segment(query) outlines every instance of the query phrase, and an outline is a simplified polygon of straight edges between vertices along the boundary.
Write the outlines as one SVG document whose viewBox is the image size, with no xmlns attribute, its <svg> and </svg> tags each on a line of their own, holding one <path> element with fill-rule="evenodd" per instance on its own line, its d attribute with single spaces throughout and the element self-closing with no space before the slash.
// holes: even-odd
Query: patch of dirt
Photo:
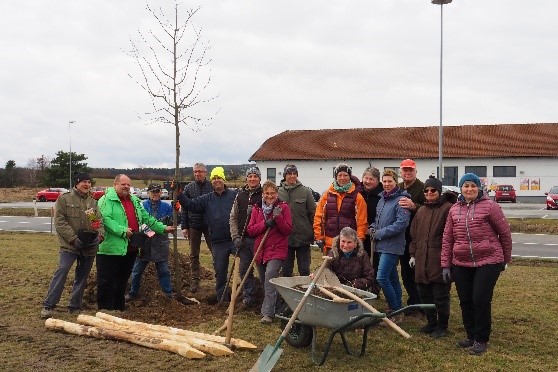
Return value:
<svg viewBox="0 0 558 372">
<path fill-rule="evenodd" d="M 182 268 L 182 296 L 188 298 L 196 298 L 201 304 L 191 303 L 177 295 L 172 299 L 167 299 L 159 286 L 156 269 L 154 263 L 149 264 L 143 274 L 138 298 L 127 303 L 126 311 L 120 315 L 116 315 L 128 319 L 144 322 L 184 328 L 217 319 L 226 319 L 229 302 L 224 302 L 220 304 L 215 304 L 215 281 L 213 272 L 201 267 L 201 278 L 199 291 L 194 294 L 189 291 L 190 285 L 190 262 L 187 256 L 179 254 L 180 267 Z M 96 282 L 92 275 L 85 292 L 83 305 L 85 309 L 96 309 Z M 261 304 L 263 300 L 263 293 L 258 282 L 256 293 L 257 303 Z M 169 260 L 174 287 L 175 270 L 173 263 L 172 252 Z M 235 312 L 241 311 L 241 296 L 236 300 Z M 253 310 L 259 312 L 259 306 Z"/>
</svg>

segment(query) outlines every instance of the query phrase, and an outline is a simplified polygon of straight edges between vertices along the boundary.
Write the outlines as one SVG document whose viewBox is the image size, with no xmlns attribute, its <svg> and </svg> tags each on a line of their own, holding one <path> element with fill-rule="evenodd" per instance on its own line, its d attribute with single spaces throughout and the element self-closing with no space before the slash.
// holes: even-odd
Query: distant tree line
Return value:
<svg viewBox="0 0 558 372">
<path fill-rule="evenodd" d="M 70 184 L 70 163 L 72 172 L 87 172 L 94 178 L 114 178 L 117 174 L 125 173 L 133 180 L 140 180 L 146 185 L 154 180 L 170 181 L 174 178 L 175 170 L 168 168 L 156 168 L 139 166 L 138 168 L 92 168 L 85 162 L 88 158 L 83 154 L 71 153 L 63 151 L 58 151 L 55 157 L 50 159 L 44 155 L 30 160 L 24 167 L 18 166 L 14 160 L 8 160 L 4 168 L 0 168 L 0 187 L 8 188 L 19 187 L 63 187 L 68 188 Z M 242 180 L 247 169 L 254 164 L 220 165 L 206 165 L 209 173 L 216 166 L 221 166 L 225 169 L 225 173 L 228 181 Z M 193 167 L 184 167 L 180 169 L 180 181 L 193 181 Z"/>
</svg>

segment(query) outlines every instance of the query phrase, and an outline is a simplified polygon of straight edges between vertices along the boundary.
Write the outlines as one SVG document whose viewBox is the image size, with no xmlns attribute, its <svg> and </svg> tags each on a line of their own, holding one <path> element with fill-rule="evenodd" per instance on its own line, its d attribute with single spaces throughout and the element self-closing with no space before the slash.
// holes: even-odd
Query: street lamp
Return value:
<svg viewBox="0 0 558 372">
<path fill-rule="evenodd" d="M 72 157 L 71 138 L 71 124 L 73 124 L 76 122 L 74 121 L 73 120 L 68 122 L 69 132 L 69 143 L 70 147 L 69 160 L 69 175 L 70 185 L 69 190 L 73 189 L 72 188 Z"/>
<path fill-rule="evenodd" d="M 438 147 L 439 155 L 439 179 L 443 181 L 444 174 L 443 167 L 443 126 L 442 115 L 443 111 L 442 108 L 443 96 L 442 92 L 443 70 L 443 8 L 443 4 L 448 4 L 452 2 L 452 0 L 431 0 L 431 4 L 440 5 L 440 67 L 439 104 L 439 149 Z"/>
</svg>

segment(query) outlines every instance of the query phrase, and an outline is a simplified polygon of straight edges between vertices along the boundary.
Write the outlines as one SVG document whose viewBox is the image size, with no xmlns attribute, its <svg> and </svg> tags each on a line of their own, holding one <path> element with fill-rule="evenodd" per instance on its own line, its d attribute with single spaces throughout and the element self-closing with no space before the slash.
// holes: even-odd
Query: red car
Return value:
<svg viewBox="0 0 558 372">
<path fill-rule="evenodd" d="M 546 206 L 547 210 L 554 209 L 558 209 L 558 186 L 553 186 L 550 190 L 550 191 L 544 194 L 547 196 L 546 201 Z"/>
<path fill-rule="evenodd" d="M 62 188 L 48 188 L 37 193 L 35 199 L 40 202 L 52 201 L 56 201 L 60 195 L 69 191 L 68 189 Z"/>
<path fill-rule="evenodd" d="M 91 194 L 94 199 L 99 200 L 105 193 L 105 191 L 106 187 L 93 187 L 95 188 L 91 188 Z"/>
<path fill-rule="evenodd" d="M 513 186 L 511 185 L 497 185 L 495 192 L 494 201 L 498 202 L 505 201 L 509 201 L 513 203 L 516 203 L 516 192 Z"/>
</svg>

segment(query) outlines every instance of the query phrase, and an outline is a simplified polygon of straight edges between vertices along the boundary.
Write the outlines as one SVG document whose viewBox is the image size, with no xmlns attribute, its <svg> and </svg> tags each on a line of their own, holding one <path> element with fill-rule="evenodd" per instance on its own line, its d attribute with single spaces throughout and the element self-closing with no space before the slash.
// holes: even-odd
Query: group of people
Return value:
<svg viewBox="0 0 558 372">
<path fill-rule="evenodd" d="M 442 191 L 442 182 L 432 176 L 423 183 L 417 177 L 416 163 L 411 159 L 404 159 L 398 171 L 387 168 L 382 173 L 374 167 L 365 168 L 360 181 L 347 164 L 341 163 L 334 170 L 334 180 L 316 204 L 311 190 L 300 182 L 295 164 L 286 164 L 280 185 L 268 180 L 263 183 L 258 167 L 247 169 L 245 186 L 237 190 L 227 188 L 224 168 L 213 167 L 208 180 L 205 164 L 195 163 L 194 180 L 177 196 L 181 207 L 181 229 L 190 242 L 191 281 L 190 291 L 195 294 L 200 288 L 200 245 L 202 234 L 212 255 L 216 281 L 214 302 L 229 301 L 228 278 L 230 256 L 240 257 L 240 275 L 247 278 L 242 293 L 242 305 L 247 308 L 256 308 L 256 280 L 250 269 L 251 263 L 255 261 L 264 298 L 260 308 L 261 323 L 272 323 L 280 299 L 270 280 L 276 277 L 293 275 L 295 259 L 299 275 L 310 275 L 312 243 L 334 258 L 329 265 L 343 284 L 385 295 L 388 313 L 394 313 L 392 321 L 401 322 L 403 315 L 401 276 L 407 295 L 407 305 L 426 303 L 435 305 L 435 310 L 424 310 L 427 322 L 420 331 L 437 338 L 445 336 L 448 330 L 451 281 L 455 282 L 467 338 L 457 344 L 476 356 L 486 351 L 491 331 L 491 300 L 498 277 L 511 261 L 511 233 L 501 209 L 482 192 L 480 178 L 468 172 L 459 181 L 460 195 Z M 149 199 L 143 203 L 129 192 L 130 178 L 120 174 L 98 203 L 89 195 L 90 177 L 86 174 L 77 174 L 73 190 L 57 199 L 55 224 L 60 244 L 60 261 L 43 304 L 42 317 L 50 317 L 60 298 L 68 273 L 74 262 L 78 262 L 69 307 L 71 312 L 80 310 L 85 286 L 96 254 L 97 272 L 97 303 L 99 309 L 125 310 L 125 301 L 138 297 L 141 276 L 148 262 L 155 261 L 161 287 L 166 296 L 173 297 L 168 264 L 168 233 L 174 229 L 171 223 L 172 207 L 160 200 L 161 185 L 149 185 Z M 82 231 L 91 230 L 94 221 L 95 233 L 89 241 Z M 130 274 L 132 278 L 130 292 L 125 296 Z"/>
</svg>

